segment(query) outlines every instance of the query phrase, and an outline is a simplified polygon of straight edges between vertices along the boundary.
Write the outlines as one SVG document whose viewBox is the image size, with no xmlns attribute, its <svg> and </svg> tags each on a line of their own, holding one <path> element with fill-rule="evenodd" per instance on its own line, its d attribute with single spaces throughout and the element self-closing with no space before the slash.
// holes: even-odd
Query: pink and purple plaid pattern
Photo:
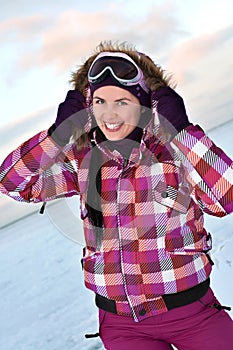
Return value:
<svg viewBox="0 0 233 350">
<path fill-rule="evenodd" d="M 88 182 L 88 172 L 91 156 L 91 146 L 78 151 L 73 143 L 62 148 L 55 144 L 45 131 L 38 134 L 12 152 L 0 167 L 0 188 L 1 192 L 19 201 L 35 202 L 52 200 L 56 198 L 81 194 L 81 216 L 83 220 L 86 246 L 83 262 L 86 287 L 107 298 L 115 300 L 118 314 L 133 316 L 135 321 L 167 311 L 162 295 L 186 290 L 206 280 L 211 273 L 211 265 L 206 254 L 211 248 L 209 236 L 203 226 L 203 212 L 220 217 L 233 212 L 233 170 L 232 161 L 205 134 L 198 126 L 189 126 L 178 134 L 172 143 L 160 143 L 148 128 L 139 147 L 134 149 L 127 164 L 117 151 L 110 152 L 104 143 L 98 146 L 102 152 L 102 188 L 101 199 L 104 222 L 102 247 L 96 247 L 94 230 L 87 216 L 86 201 Z"/>
</svg>

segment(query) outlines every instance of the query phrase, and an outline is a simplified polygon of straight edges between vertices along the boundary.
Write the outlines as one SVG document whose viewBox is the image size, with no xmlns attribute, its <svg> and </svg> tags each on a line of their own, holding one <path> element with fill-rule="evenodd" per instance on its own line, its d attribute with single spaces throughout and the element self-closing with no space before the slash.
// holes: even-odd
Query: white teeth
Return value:
<svg viewBox="0 0 233 350">
<path fill-rule="evenodd" d="M 112 129 L 115 129 L 119 128 L 122 124 L 123 123 L 106 123 L 105 121 L 105 126 L 106 124 L 107 128 L 114 130 Z"/>
</svg>

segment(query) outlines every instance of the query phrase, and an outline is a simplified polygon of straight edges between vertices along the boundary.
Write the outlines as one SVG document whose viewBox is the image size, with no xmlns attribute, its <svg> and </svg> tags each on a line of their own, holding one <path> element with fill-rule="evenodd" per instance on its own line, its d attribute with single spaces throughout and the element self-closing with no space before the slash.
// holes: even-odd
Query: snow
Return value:
<svg viewBox="0 0 233 350">
<path fill-rule="evenodd" d="M 0 292 L 1 296 L 0 329 L 0 349 L 8 350 L 15 349 L 20 350 L 41 349 L 45 350 L 60 349 L 101 349 L 100 340 L 95 339 L 85 340 L 84 333 L 94 333 L 98 332 L 97 311 L 94 305 L 93 295 L 84 286 L 80 261 L 83 247 L 74 243 L 58 232 L 46 215 L 32 214 L 32 215 L 5 228 L 0 236 Z"/>
<path fill-rule="evenodd" d="M 82 254 L 83 242 L 81 221 L 77 218 L 76 199 L 65 200 L 65 205 L 61 206 L 59 201 L 47 207 L 47 214 L 42 215 L 35 213 L 2 228 L 0 234 L 0 293 L 1 297 L 0 326 L 0 349 L 9 350 L 75 350 L 104 349 L 99 338 L 88 339 L 84 338 L 85 333 L 96 333 L 98 329 L 97 310 L 94 304 L 94 295 L 84 287 L 83 274 L 80 262 Z M 206 227 L 212 233 L 213 239 L 212 258 L 215 262 L 211 279 L 211 285 L 223 305 L 233 306 L 233 214 L 220 219 L 205 215 Z M 207 133 L 231 156 L 233 156 L 232 138 L 233 120 Z M 63 227 L 70 219 L 72 215 L 72 226 L 65 228 Z M 229 313 L 233 317 L 233 310 Z M 79 232 L 75 237 L 74 232 Z M 58 218 L 63 218 L 59 222 Z"/>
</svg>

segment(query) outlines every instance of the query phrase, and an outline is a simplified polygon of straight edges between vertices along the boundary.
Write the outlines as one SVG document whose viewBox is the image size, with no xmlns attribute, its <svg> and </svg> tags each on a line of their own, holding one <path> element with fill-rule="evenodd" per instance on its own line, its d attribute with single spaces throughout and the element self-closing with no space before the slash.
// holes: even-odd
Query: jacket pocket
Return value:
<svg viewBox="0 0 233 350">
<path fill-rule="evenodd" d="M 203 253 L 211 248 L 208 244 L 208 240 L 204 232 L 202 233 L 197 232 L 193 232 L 189 230 L 185 230 L 181 229 L 176 231 L 175 230 L 170 232 L 166 234 L 165 239 L 165 247 L 166 251 L 174 254 L 183 255 L 191 255 L 196 254 Z"/>
<path fill-rule="evenodd" d="M 186 213 L 188 210 L 191 200 L 189 189 L 183 185 L 171 186 L 162 181 L 159 181 L 154 190 L 154 192 L 155 200 L 161 204 L 173 209 L 181 213 Z"/>
<path fill-rule="evenodd" d="M 168 212 L 166 229 L 165 240 L 165 250 L 170 253 L 174 254 L 191 255 L 200 253 L 209 249 L 208 235 L 204 229 L 200 232 L 197 229 L 195 220 L 200 216 L 200 208 L 195 205 L 192 200 L 189 192 L 189 188 L 182 184 L 176 184 L 173 186 L 169 185 L 164 182 L 159 181 L 154 191 L 155 200 L 168 208 Z M 191 211 L 191 217 L 188 218 L 188 212 L 192 204 L 193 203 L 193 207 Z"/>
</svg>

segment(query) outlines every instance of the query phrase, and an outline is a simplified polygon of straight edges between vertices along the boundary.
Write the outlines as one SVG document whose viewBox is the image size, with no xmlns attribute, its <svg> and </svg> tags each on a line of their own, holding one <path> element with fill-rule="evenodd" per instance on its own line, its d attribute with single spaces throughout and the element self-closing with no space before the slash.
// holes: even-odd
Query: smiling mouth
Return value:
<svg viewBox="0 0 233 350">
<path fill-rule="evenodd" d="M 104 124 L 107 130 L 112 131 L 118 131 L 124 123 L 123 122 L 113 123 L 104 122 Z"/>
</svg>

